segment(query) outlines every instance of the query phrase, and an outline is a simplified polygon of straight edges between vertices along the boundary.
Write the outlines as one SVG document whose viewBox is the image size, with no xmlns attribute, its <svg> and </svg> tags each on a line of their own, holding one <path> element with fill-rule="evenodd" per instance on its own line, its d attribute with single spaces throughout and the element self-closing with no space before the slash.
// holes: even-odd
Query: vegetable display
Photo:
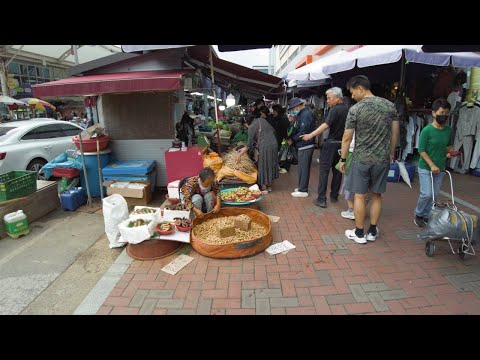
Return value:
<svg viewBox="0 0 480 360">
<path fill-rule="evenodd" d="M 233 150 L 222 157 L 224 165 L 234 170 L 237 170 L 249 174 L 256 171 L 256 167 L 252 161 L 249 157 L 245 155 L 241 157 L 237 163 L 237 151 Z"/>
<path fill-rule="evenodd" d="M 152 214 L 156 212 L 156 210 L 151 208 L 139 208 L 132 213 L 135 214 Z"/>
<path fill-rule="evenodd" d="M 237 202 L 239 203 L 255 201 L 258 198 L 262 196 L 262 192 L 258 190 L 251 190 L 245 187 L 238 187 L 240 188 L 232 189 L 228 190 L 221 193 L 221 197 L 222 201 L 229 202 Z"/>
<path fill-rule="evenodd" d="M 128 227 L 130 228 L 137 227 L 145 225 L 147 225 L 147 222 L 145 220 L 141 219 L 136 219 L 138 220 L 131 221 L 128 223 Z"/>
</svg>

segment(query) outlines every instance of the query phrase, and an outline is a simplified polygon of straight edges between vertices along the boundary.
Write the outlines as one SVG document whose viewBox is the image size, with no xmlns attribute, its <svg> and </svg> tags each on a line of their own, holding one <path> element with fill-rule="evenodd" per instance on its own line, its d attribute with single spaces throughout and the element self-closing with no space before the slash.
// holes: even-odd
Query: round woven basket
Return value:
<svg viewBox="0 0 480 360">
<path fill-rule="evenodd" d="M 181 248 L 183 243 L 175 241 L 159 240 L 146 240 L 138 244 L 133 244 L 129 243 L 126 250 L 128 255 L 133 258 L 139 260 L 154 260 L 163 258 L 168 256 L 176 252 Z"/>
<path fill-rule="evenodd" d="M 199 253 L 205 256 L 213 258 L 233 259 L 253 256 L 264 251 L 272 243 L 273 239 L 270 218 L 260 211 L 248 208 L 230 207 L 222 208 L 220 212 L 207 214 L 201 219 L 195 218 L 193 221 L 193 226 L 190 238 L 192 247 Z M 267 229 L 267 234 L 261 238 L 229 244 L 221 245 L 213 245 L 205 243 L 194 235 L 194 231 L 196 226 L 208 220 L 221 217 L 242 215 L 243 214 L 249 216 L 253 221 L 262 225 Z"/>
</svg>

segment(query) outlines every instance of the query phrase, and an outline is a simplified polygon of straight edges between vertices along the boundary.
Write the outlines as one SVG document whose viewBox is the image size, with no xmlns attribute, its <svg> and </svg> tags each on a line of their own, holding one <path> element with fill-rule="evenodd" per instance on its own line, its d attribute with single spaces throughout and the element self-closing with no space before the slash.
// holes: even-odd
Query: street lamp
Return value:
<svg viewBox="0 0 480 360">
<path fill-rule="evenodd" d="M 226 103 L 227 107 L 230 107 L 235 105 L 235 98 L 231 93 L 227 96 Z"/>
</svg>

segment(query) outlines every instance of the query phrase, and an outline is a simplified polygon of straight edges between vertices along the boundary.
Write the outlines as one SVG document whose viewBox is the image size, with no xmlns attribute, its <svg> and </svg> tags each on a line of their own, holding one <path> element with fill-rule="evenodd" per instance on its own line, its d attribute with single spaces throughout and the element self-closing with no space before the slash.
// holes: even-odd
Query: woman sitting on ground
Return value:
<svg viewBox="0 0 480 360">
<path fill-rule="evenodd" d="M 180 191 L 180 201 L 186 206 L 187 210 L 193 210 L 195 214 L 198 218 L 202 218 L 206 212 L 207 213 L 211 212 L 215 213 L 221 210 L 221 201 L 219 187 L 215 177 L 215 172 L 209 167 L 202 169 L 198 176 L 194 176 L 185 178 L 179 183 Z"/>
</svg>

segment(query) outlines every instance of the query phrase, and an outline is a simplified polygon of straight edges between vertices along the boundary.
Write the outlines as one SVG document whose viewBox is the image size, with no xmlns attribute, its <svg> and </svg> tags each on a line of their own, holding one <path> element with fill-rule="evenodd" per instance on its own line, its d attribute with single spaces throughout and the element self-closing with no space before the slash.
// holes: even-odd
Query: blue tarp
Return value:
<svg viewBox="0 0 480 360">
<path fill-rule="evenodd" d="M 47 181 L 51 177 L 54 168 L 74 168 L 79 170 L 83 169 L 81 161 L 73 158 L 69 157 L 67 152 L 65 152 L 55 158 L 45 165 L 44 166 L 41 171 L 43 172 Z"/>
</svg>

